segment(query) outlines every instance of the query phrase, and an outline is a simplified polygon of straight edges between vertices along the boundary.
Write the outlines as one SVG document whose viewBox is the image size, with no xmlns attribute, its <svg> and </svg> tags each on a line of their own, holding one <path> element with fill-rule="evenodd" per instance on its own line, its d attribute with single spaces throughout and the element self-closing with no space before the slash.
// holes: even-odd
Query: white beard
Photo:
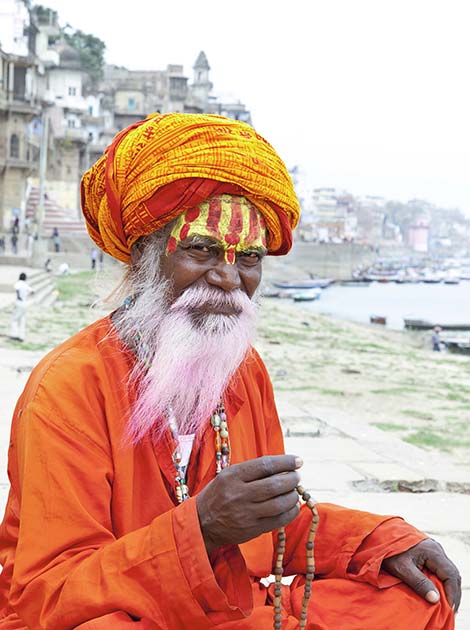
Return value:
<svg viewBox="0 0 470 630">
<path fill-rule="evenodd" d="M 240 288 L 229 293 L 214 287 L 194 287 L 189 288 L 169 307 L 165 301 L 166 288 L 153 290 L 158 301 L 151 309 L 148 296 L 137 298 L 135 305 L 140 314 L 132 313 L 133 305 L 127 315 L 127 336 L 129 336 L 129 322 L 136 324 L 144 340 L 149 340 L 149 351 L 150 367 L 146 368 L 138 361 L 129 378 L 136 381 L 138 394 L 128 425 L 128 438 L 134 444 L 151 432 L 153 439 L 159 439 L 168 426 L 167 414 L 170 408 L 177 423 L 179 434 L 196 433 L 207 422 L 223 395 L 232 377 L 248 353 L 254 340 L 256 327 L 257 306 Z M 236 315 L 204 314 L 204 305 L 235 308 Z"/>
</svg>

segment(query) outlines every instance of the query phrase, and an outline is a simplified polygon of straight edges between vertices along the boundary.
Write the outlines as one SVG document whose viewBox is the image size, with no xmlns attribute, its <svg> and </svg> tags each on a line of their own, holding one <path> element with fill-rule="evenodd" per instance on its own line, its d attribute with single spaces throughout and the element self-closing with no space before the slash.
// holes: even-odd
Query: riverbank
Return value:
<svg viewBox="0 0 470 630">
<path fill-rule="evenodd" d="M 434 353 L 424 348 L 421 334 L 395 331 L 369 325 L 348 322 L 314 313 L 288 300 L 266 299 L 261 302 L 259 334 L 256 345 L 268 367 L 278 399 L 287 391 L 310 409 L 312 417 L 322 418 L 336 413 L 349 416 L 351 424 L 365 422 L 423 449 L 438 451 L 463 466 L 470 460 L 470 438 L 468 434 L 468 414 L 470 410 L 470 362 L 466 356 Z M 105 274 L 82 272 L 57 278 L 58 300 L 51 306 L 31 306 L 28 315 L 28 338 L 24 344 L 8 339 L 11 306 L 0 310 L 0 348 L 35 354 L 40 356 L 88 324 L 109 312 L 110 306 L 91 308 L 91 304 L 117 280 Z M 282 417 L 287 427 L 296 419 Z"/>
</svg>

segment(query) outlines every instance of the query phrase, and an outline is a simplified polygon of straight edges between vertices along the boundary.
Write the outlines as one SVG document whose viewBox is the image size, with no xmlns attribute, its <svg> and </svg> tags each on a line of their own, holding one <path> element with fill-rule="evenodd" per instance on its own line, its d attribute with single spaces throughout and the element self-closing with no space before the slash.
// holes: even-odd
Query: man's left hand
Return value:
<svg viewBox="0 0 470 630">
<path fill-rule="evenodd" d="M 425 568 L 435 574 L 443 584 L 447 599 L 455 613 L 459 608 L 461 596 L 461 578 L 457 568 L 445 553 L 441 545 L 432 539 L 426 539 L 404 552 L 385 559 L 382 563 L 382 568 L 392 575 L 399 578 L 421 596 L 431 603 L 436 603 L 441 598 L 433 582 L 426 577 L 422 571 Z"/>
</svg>

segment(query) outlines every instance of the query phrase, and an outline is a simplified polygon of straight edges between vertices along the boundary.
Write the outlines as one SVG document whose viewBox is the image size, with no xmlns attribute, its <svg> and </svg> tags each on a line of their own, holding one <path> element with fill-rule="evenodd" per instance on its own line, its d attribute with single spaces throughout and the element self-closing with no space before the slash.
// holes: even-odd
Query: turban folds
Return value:
<svg viewBox="0 0 470 630">
<path fill-rule="evenodd" d="M 161 228 L 189 208 L 194 207 L 212 196 L 223 194 L 243 195 L 256 206 L 264 217 L 268 233 L 267 244 L 269 253 L 279 255 L 287 253 L 292 245 L 292 230 L 297 224 L 300 212 L 299 204 L 286 166 L 269 143 L 247 124 L 216 115 L 174 114 L 154 114 L 120 132 L 99 160 L 84 174 L 81 184 L 82 208 L 90 236 L 99 247 L 112 256 L 126 263 L 130 263 L 130 247 L 138 238 Z"/>
</svg>

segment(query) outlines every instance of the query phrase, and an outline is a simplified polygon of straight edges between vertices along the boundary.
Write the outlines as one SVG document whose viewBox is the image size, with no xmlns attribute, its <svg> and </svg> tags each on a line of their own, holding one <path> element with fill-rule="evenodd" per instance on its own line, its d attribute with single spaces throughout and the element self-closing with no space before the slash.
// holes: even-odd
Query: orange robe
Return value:
<svg viewBox="0 0 470 630">
<path fill-rule="evenodd" d="M 154 446 L 149 439 L 134 447 L 122 446 L 126 415 L 133 398 L 125 384 L 132 357 L 110 333 L 112 325 L 107 317 L 84 330 L 46 356 L 33 372 L 14 413 L 9 455 L 10 494 L 0 533 L 0 559 L 4 569 L 0 577 L 0 630 L 25 629 L 40 630 L 151 630 L 268 629 L 272 627 L 272 592 L 259 581 L 272 572 L 274 547 L 271 533 L 239 546 L 225 546 L 208 558 L 200 531 L 194 495 L 214 477 L 215 459 L 212 429 L 208 425 L 198 448 L 193 449 L 187 475 L 192 499 L 176 506 L 170 438 Z M 432 606 L 390 575 L 379 572 L 382 558 L 408 549 L 425 536 L 396 517 L 384 517 L 321 503 L 316 546 L 316 574 L 309 614 L 308 630 L 452 630 L 453 617 L 440 584 L 441 602 Z M 261 360 L 256 354 L 241 367 L 225 399 L 230 431 L 233 463 L 268 454 L 283 453 L 283 441 L 269 378 Z M 302 595 L 302 574 L 305 570 L 305 543 L 310 516 L 304 509 L 296 520 L 288 526 L 285 575 L 298 574 L 291 586 L 284 586 L 284 630 L 297 628 Z"/>
</svg>

